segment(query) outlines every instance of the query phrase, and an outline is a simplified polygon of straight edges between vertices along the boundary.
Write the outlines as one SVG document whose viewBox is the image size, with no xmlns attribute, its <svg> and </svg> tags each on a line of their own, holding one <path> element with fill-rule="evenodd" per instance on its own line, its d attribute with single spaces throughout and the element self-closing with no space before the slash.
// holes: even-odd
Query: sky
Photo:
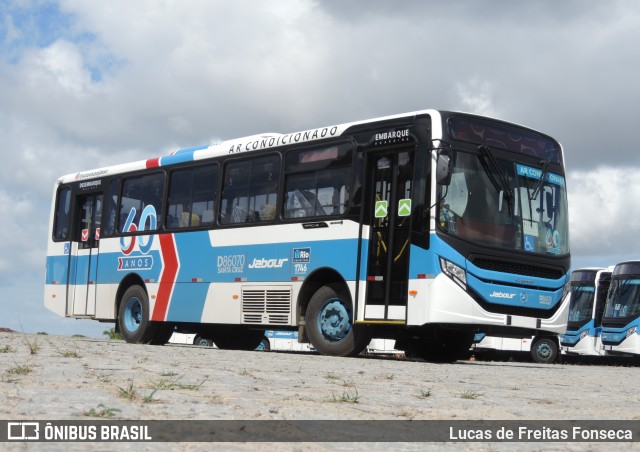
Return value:
<svg viewBox="0 0 640 452">
<path fill-rule="evenodd" d="M 547 0 L 514 2 L 509 0 L 348 0 L 136 0 L 83 1 L 0 0 L 0 135 L 2 142 L 0 173 L 0 204 L 5 209 L 0 227 L 0 326 L 31 333 L 100 335 L 113 324 L 60 318 L 43 306 L 44 269 L 51 198 L 55 180 L 64 174 L 164 155 L 175 150 L 265 132 L 289 132 L 428 108 L 485 114 L 535 128 L 556 138 L 564 145 L 570 208 L 572 268 L 609 265 L 640 257 L 640 152 L 636 151 L 640 115 L 640 2 L 633 0 Z"/>
</svg>

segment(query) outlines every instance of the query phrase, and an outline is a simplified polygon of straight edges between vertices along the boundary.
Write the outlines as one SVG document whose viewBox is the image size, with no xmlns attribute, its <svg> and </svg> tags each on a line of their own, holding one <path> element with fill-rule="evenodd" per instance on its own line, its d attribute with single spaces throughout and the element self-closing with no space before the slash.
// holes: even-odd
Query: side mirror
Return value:
<svg viewBox="0 0 640 452">
<path fill-rule="evenodd" d="M 450 184 L 452 172 L 451 169 L 451 160 L 449 156 L 443 154 L 439 154 L 436 165 L 436 182 L 440 185 L 448 186 Z"/>
</svg>

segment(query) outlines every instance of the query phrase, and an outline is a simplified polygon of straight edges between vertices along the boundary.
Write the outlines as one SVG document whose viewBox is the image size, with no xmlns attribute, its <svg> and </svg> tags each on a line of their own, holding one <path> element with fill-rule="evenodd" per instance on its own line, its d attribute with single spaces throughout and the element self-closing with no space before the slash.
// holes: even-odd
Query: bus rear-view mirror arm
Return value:
<svg viewBox="0 0 640 452">
<path fill-rule="evenodd" d="M 439 154 L 436 165 L 436 182 L 440 185 L 447 186 L 450 184 L 452 172 L 451 171 L 451 160 L 449 156 L 444 154 Z"/>
</svg>

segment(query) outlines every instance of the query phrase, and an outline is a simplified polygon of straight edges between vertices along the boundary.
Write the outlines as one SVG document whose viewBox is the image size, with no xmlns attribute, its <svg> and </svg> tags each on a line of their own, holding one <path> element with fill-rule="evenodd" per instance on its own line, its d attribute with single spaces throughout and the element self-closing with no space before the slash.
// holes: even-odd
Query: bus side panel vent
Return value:
<svg viewBox="0 0 640 452">
<path fill-rule="evenodd" d="M 242 324 L 249 324 L 274 325 L 291 325 L 291 308 L 292 290 L 291 286 L 244 286 L 242 289 Z"/>
</svg>

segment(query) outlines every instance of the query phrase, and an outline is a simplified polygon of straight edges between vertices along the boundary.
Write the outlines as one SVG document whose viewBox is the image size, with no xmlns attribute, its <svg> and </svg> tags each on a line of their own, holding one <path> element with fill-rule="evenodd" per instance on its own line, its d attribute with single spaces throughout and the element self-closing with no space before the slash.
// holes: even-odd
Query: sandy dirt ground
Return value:
<svg viewBox="0 0 640 452">
<path fill-rule="evenodd" d="M 120 341 L 0 332 L 0 418 L 7 420 L 90 420 L 94 419 L 161 420 L 577 420 L 586 419 L 639 420 L 638 367 L 564 364 L 546 365 L 523 362 L 460 361 L 452 364 L 432 364 L 417 360 L 381 358 L 334 358 L 311 353 L 255 352 L 233 351 L 182 345 L 153 346 L 128 344 Z M 458 448 L 477 450 L 616 450 L 636 448 L 637 443 L 423 443 L 344 443 L 207 443 L 119 444 L 117 449 L 146 450 L 387 450 L 439 450 Z M 11 444 L 11 449 L 84 450 L 87 444 Z M 91 449 L 114 450 L 113 445 L 96 443 Z"/>
</svg>

